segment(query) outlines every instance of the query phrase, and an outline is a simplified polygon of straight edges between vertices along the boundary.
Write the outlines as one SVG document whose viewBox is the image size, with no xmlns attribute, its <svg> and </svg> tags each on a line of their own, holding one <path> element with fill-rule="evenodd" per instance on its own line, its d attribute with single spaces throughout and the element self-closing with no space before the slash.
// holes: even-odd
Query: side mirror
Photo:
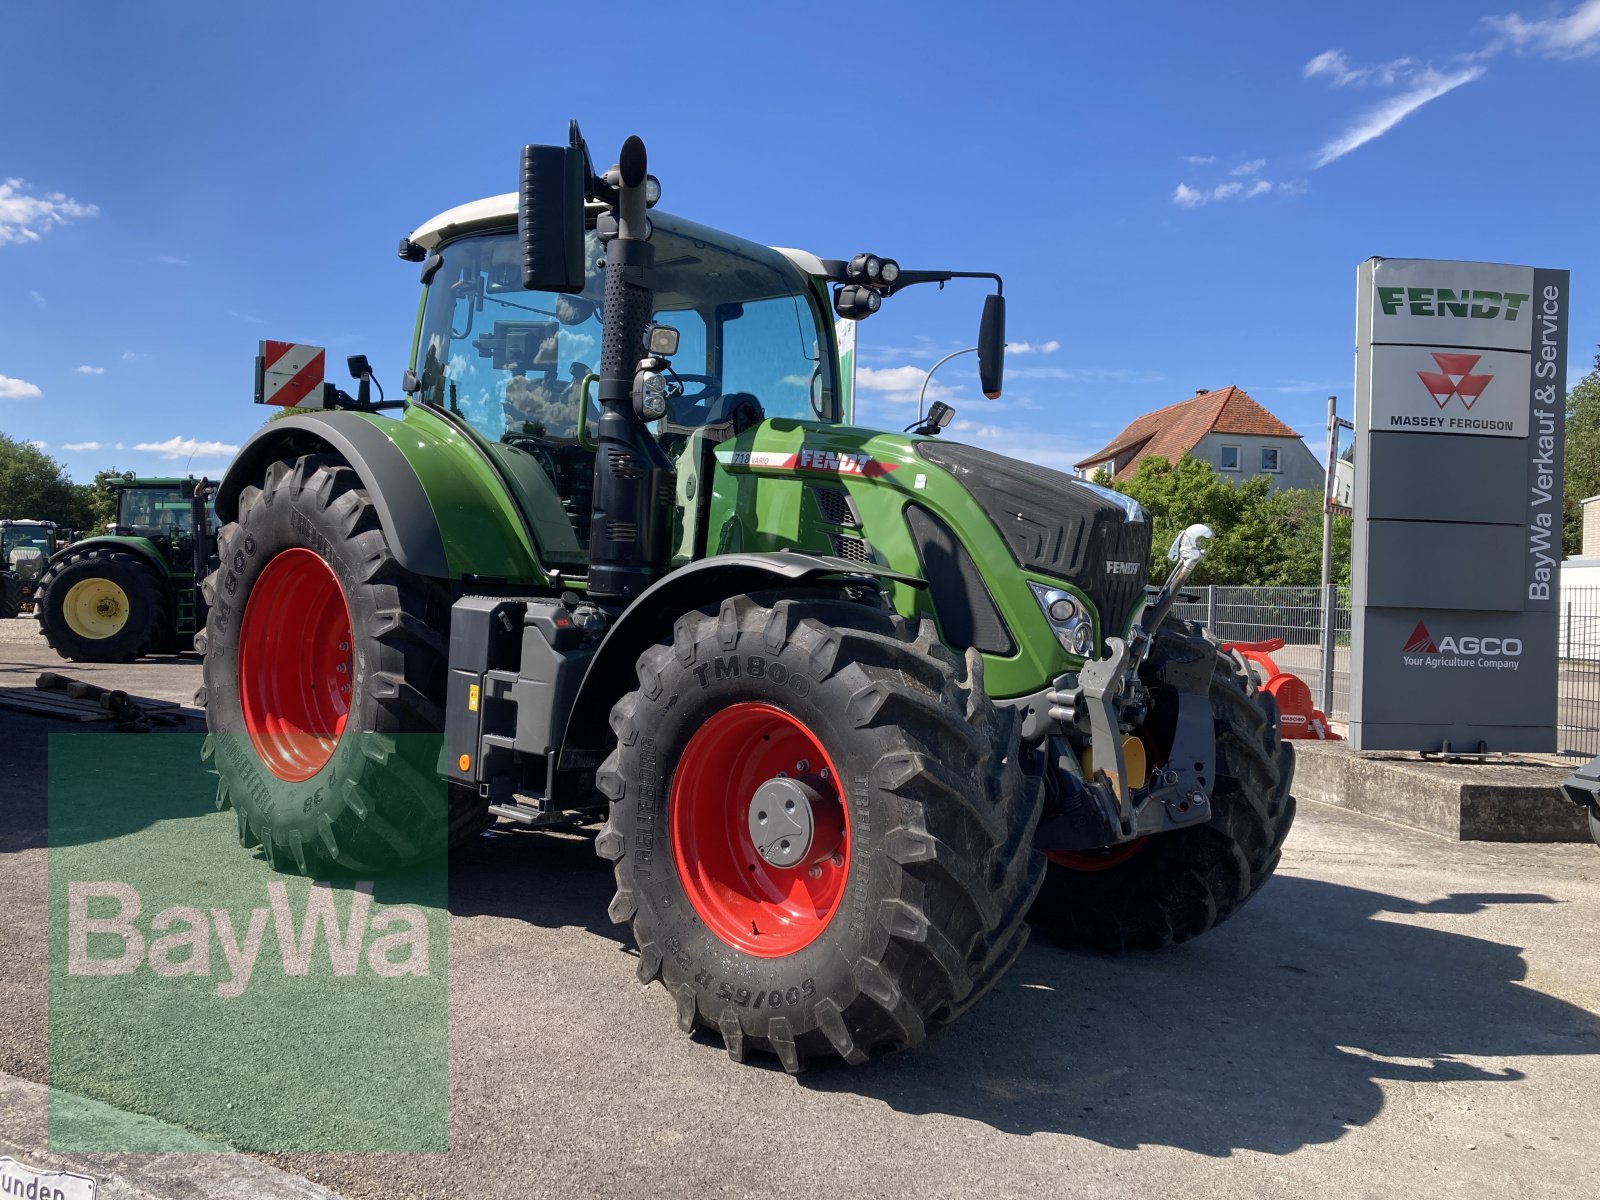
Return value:
<svg viewBox="0 0 1600 1200">
<path fill-rule="evenodd" d="M 522 151 L 518 219 L 522 282 L 527 290 L 577 294 L 584 288 L 584 153 L 581 147 L 526 145 Z"/>
<path fill-rule="evenodd" d="M 1005 344 L 1005 303 L 1003 295 L 993 294 L 985 298 L 978 341 L 978 357 L 981 388 L 987 399 L 999 399 L 1002 390 Z"/>
</svg>

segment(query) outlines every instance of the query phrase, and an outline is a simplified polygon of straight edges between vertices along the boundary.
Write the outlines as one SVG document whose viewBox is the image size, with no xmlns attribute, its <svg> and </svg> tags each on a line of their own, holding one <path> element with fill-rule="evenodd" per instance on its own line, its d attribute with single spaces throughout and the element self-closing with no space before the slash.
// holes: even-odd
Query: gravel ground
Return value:
<svg viewBox="0 0 1600 1200">
<path fill-rule="evenodd" d="M 611 883 L 586 838 L 492 834 L 450 864 L 450 1149 L 446 1154 L 266 1154 L 261 1158 L 352 1197 L 729 1196 L 833 1193 L 890 1197 L 1061 1195 L 1529 1195 L 1592 1198 L 1600 1188 L 1594 1157 L 1595 1096 L 1600 1093 L 1600 854 L 1593 846 L 1462 844 L 1307 803 L 1275 880 L 1236 920 L 1195 943 L 1166 953 L 1109 958 L 1031 945 L 994 993 L 956 1025 L 918 1050 L 858 1069 L 816 1069 L 794 1080 L 771 1065 L 735 1066 L 713 1039 L 680 1036 L 664 992 L 636 984 L 632 948 L 605 916 Z M 0 881 L 8 912 L 0 940 L 0 1071 L 39 1081 L 45 1066 L 43 799 L 46 721 L 0 713 L 0 778 L 6 790 Z M 96 681 L 179 698 L 198 682 L 198 664 L 189 658 L 103 669 Z M 0 646 L 0 675 L 27 676 L 51 664 L 34 646 Z"/>
</svg>

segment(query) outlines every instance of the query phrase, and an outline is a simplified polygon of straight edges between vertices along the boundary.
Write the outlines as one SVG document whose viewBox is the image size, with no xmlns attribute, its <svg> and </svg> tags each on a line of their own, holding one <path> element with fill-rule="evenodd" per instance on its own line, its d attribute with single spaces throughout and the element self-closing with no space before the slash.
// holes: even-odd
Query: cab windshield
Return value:
<svg viewBox="0 0 1600 1200">
<path fill-rule="evenodd" d="M 120 502 L 118 524 L 122 526 L 157 529 L 172 533 L 190 532 L 192 528 L 192 517 L 190 501 L 184 497 L 180 488 L 175 487 L 170 489 L 123 490 Z"/>
<path fill-rule="evenodd" d="M 517 235 L 508 230 L 456 239 L 440 250 L 443 262 L 428 284 L 414 366 L 423 403 L 457 414 L 495 447 L 494 457 L 525 498 L 553 495 L 558 519 L 530 513 L 543 557 L 556 564 L 586 562 L 594 451 L 580 439 L 579 408 L 585 377 L 598 373 L 601 351 L 604 247 L 592 231 L 587 236 L 588 279 L 581 295 L 529 292 L 521 286 Z M 836 420 L 833 351 L 805 276 L 775 252 L 672 217 L 653 214 L 657 277 L 655 321 L 679 331 L 679 347 L 671 362 L 682 390 L 670 400 L 667 418 L 653 427 L 668 453 L 680 457 L 695 434 L 771 417 Z M 591 387 L 589 425 L 599 418 Z"/>
</svg>

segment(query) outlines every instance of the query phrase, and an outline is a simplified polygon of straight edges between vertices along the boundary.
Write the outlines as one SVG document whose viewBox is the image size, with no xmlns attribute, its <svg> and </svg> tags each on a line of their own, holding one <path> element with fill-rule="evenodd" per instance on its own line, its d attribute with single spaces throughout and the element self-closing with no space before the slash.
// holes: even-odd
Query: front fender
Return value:
<svg viewBox="0 0 1600 1200">
<path fill-rule="evenodd" d="M 137 536 L 111 535 L 101 535 L 75 541 L 55 552 L 41 570 L 40 578 L 44 572 L 69 556 L 81 550 L 98 547 L 115 548 L 122 551 L 135 553 L 147 559 L 163 578 L 170 578 L 171 570 L 157 547 L 150 539 Z"/>
<path fill-rule="evenodd" d="M 382 413 L 334 411 L 296 415 L 269 422 L 241 448 L 220 483 L 215 506 L 221 521 L 237 520 L 238 496 L 245 486 L 258 483 L 272 462 L 312 453 L 333 453 L 349 464 L 361 479 L 400 566 L 414 574 L 441 579 L 475 578 L 537 585 L 547 582 L 525 525 L 505 487 L 477 447 L 441 417 L 413 404 L 400 420 Z"/>
<path fill-rule="evenodd" d="M 575 700 L 562 743 L 565 748 L 596 751 L 604 745 L 610 708 L 635 685 L 635 663 L 644 650 L 668 636 L 680 615 L 734 595 L 770 588 L 799 589 L 848 576 L 876 576 L 919 587 L 927 586 L 920 578 L 839 558 L 791 551 L 766 553 L 731 553 L 698 560 L 679 568 L 650 586 L 616 619 L 598 649 Z"/>
</svg>

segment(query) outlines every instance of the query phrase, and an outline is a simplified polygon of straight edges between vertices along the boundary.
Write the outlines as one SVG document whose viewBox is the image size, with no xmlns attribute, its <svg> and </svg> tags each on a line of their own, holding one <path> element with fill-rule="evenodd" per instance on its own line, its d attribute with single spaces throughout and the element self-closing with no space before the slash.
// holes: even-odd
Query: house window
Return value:
<svg viewBox="0 0 1600 1200">
<path fill-rule="evenodd" d="M 1276 473 L 1280 472 L 1279 455 L 1279 447 L 1263 447 L 1261 451 L 1261 471 L 1269 473 Z"/>
<path fill-rule="evenodd" d="M 1231 445 L 1221 445 L 1220 450 L 1220 469 L 1227 471 L 1240 471 L 1240 447 Z"/>
</svg>

